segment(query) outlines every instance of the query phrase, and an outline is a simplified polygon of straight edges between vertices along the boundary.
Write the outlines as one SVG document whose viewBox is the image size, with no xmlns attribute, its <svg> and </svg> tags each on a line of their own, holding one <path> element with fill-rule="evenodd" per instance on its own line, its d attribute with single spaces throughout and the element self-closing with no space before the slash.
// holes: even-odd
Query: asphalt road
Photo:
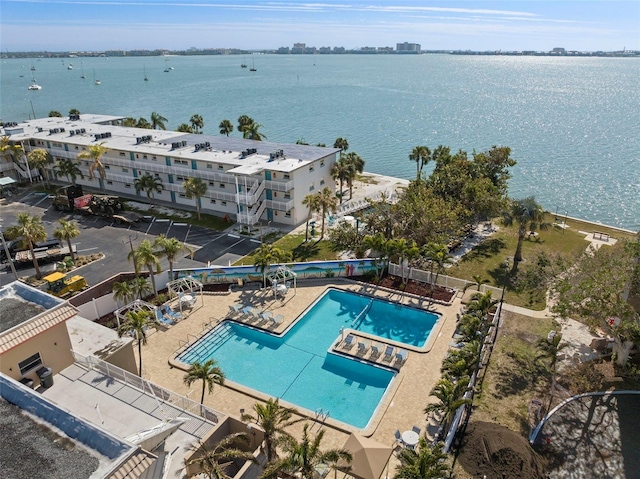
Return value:
<svg viewBox="0 0 640 479">
<path fill-rule="evenodd" d="M 160 234 L 176 238 L 185 243 L 194 251 L 193 260 L 187 252 L 174 262 L 174 269 L 202 267 L 211 264 L 226 265 L 251 252 L 259 245 L 257 241 L 192 225 L 149 217 L 133 226 L 119 225 L 98 217 L 72 214 L 71 218 L 78 223 L 81 233 L 72 243 L 76 245 L 78 254 L 85 255 L 102 252 L 106 257 L 74 271 L 84 276 L 89 284 L 93 285 L 121 272 L 133 271 L 133 265 L 127 258 L 130 251 L 146 239 L 152 241 Z M 16 224 L 17 215 L 22 212 L 40 215 L 50 238 L 53 231 L 58 225 L 57 220 L 69 214 L 56 211 L 51 206 L 51 200 L 46 196 L 25 191 L 10 198 L 10 202 L 3 202 L 1 207 L 0 228 L 4 231 L 7 227 Z M 12 281 L 14 277 L 9 267 L 6 265 L 0 273 L 0 286 Z M 34 268 L 18 269 L 18 275 L 22 277 L 34 275 Z M 43 273 L 54 270 L 54 264 L 40 266 Z M 162 259 L 161 264 L 163 270 L 169 268 L 166 259 Z"/>
</svg>

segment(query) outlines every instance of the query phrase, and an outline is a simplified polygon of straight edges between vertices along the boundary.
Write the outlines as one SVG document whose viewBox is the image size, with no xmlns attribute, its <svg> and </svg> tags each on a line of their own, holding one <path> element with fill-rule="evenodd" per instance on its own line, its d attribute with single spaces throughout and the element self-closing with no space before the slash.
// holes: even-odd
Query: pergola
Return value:
<svg viewBox="0 0 640 479">
<path fill-rule="evenodd" d="M 297 290 L 297 274 L 285 265 L 279 265 L 275 270 L 267 274 L 267 278 L 270 282 L 274 294 L 274 298 L 278 299 L 278 295 L 284 296 L 289 288 L 289 283 L 293 280 L 294 291 Z"/>
<path fill-rule="evenodd" d="M 168 293 L 171 298 L 178 297 L 179 300 L 180 312 L 182 312 L 183 306 L 186 304 L 191 306 L 196 303 L 198 292 L 203 306 L 203 293 L 202 295 L 203 284 L 191 276 L 187 276 L 167 283 Z"/>
<path fill-rule="evenodd" d="M 140 299 L 137 299 L 132 302 L 115 311 L 116 321 L 117 319 L 118 328 L 120 328 L 121 322 L 125 322 L 129 319 L 126 316 L 127 313 L 131 311 L 135 312 L 144 311 L 148 312 L 153 320 L 157 317 L 157 307 L 150 303 L 144 301 Z"/>
</svg>

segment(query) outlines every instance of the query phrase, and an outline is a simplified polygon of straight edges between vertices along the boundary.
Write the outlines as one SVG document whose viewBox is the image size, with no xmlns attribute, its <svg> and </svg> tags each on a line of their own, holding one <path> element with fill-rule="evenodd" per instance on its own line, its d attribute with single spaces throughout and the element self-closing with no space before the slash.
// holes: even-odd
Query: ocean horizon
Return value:
<svg viewBox="0 0 640 479">
<path fill-rule="evenodd" d="M 414 146 L 448 146 L 454 151 L 486 151 L 494 145 L 509 146 L 516 161 L 508 193 L 515 198 L 533 196 L 547 211 L 631 230 L 640 228 L 640 61 L 628 58 L 475 56 L 431 55 L 266 55 L 131 57 L 3 60 L 0 81 L 0 118 L 4 121 L 22 121 L 57 110 L 65 116 L 72 107 L 86 113 L 150 118 L 152 111 L 167 117 L 167 127 L 172 130 L 196 113 L 204 117 L 204 134 L 217 135 L 220 121 L 227 118 L 236 126 L 238 117 L 245 114 L 253 118 L 270 141 L 324 143 L 331 146 L 337 137 L 344 137 L 365 162 L 365 171 L 406 179 L 415 178 L 415 164 L 407 158 Z M 43 90 L 26 90 L 33 76 Z M 255 73 L 239 66 L 243 62 L 255 67 Z M 94 75 L 102 84 L 94 85 Z M 428 175 L 433 165 L 424 168 Z"/>
</svg>

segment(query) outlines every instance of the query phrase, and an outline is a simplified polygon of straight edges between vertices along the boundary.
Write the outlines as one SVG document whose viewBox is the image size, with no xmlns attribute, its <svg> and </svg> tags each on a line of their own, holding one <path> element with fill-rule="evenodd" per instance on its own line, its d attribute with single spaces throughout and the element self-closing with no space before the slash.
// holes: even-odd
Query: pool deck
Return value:
<svg viewBox="0 0 640 479">
<path fill-rule="evenodd" d="M 177 353 L 188 341 L 192 342 L 205 331 L 228 318 L 281 335 L 329 286 L 375 296 L 415 307 L 427 308 L 442 315 L 435 325 L 426 347 L 421 350 L 401 345 L 409 353 L 405 362 L 384 357 L 384 348 L 378 357 L 372 358 L 370 350 L 363 354 L 357 350 L 359 337 L 370 340 L 365 333 L 345 329 L 345 337 L 350 332 L 356 336 L 352 347 L 347 349 L 342 345 L 342 335 L 338 332 L 332 348 L 337 352 L 357 357 L 362 360 L 375 362 L 398 370 L 398 374 L 366 430 L 359 430 L 328 418 L 323 426 L 319 423 L 312 425 L 312 433 L 322 427 L 325 432 L 323 448 L 341 447 L 352 431 L 368 436 L 380 443 L 394 445 L 394 430 L 406 431 L 416 425 L 431 437 L 435 431 L 434 425 L 427 422 L 423 411 L 426 405 L 434 400 L 429 393 L 440 377 L 440 365 L 448 349 L 456 326 L 456 315 L 460 307 L 460 295 L 455 297 L 452 306 L 430 305 L 428 301 L 380 290 L 371 285 L 333 279 L 300 281 L 295 290 L 291 288 L 283 301 L 275 300 L 270 290 L 261 290 L 259 286 L 251 284 L 226 294 L 204 295 L 198 298 L 196 305 L 176 324 L 148 335 L 147 344 L 143 346 L 143 376 L 167 388 L 196 400 L 200 397 L 200 382 L 188 388 L 183 382 L 184 371 L 174 359 Z M 212 394 L 205 395 L 205 404 L 226 414 L 239 417 L 242 408 L 249 413 L 255 403 L 266 396 L 233 383 L 222 387 L 216 386 Z M 279 325 L 245 316 L 230 314 L 230 306 L 238 303 L 271 312 L 273 316 L 282 315 L 284 319 Z M 314 423 L 315 414 L 309 413 L 309 422 Z M 302 428 L 300 424 L 293 427 L 293 433 Z M 380 339 L 381 344 L 390 343 Z"/>
</svg>

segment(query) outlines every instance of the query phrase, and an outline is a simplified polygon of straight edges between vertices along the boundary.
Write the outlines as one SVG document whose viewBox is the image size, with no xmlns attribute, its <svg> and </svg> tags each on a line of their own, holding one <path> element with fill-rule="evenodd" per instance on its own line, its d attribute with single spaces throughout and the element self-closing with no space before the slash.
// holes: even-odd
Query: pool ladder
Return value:
<svg viewBox="0 0 640 479">
<path fill-rule="evenodd" d="M 372 298 L 369 302 L 357 316 L 351 324 L 352 329 L 365 315 L 366 315 L 371 308 L 372 304 L 374 300 Z"/>
<path fill-rule="evenodd" d="M 324 411 L 323 408 L 318 408 L 320 409 L 316 410 L 315 415 L 314 422 L 310 428 L 311 430 L 315 424 L 319 424 L 319 429 L 325 424 L 326 420 L 330 415 L 330 411 Z"/>
</svg>

